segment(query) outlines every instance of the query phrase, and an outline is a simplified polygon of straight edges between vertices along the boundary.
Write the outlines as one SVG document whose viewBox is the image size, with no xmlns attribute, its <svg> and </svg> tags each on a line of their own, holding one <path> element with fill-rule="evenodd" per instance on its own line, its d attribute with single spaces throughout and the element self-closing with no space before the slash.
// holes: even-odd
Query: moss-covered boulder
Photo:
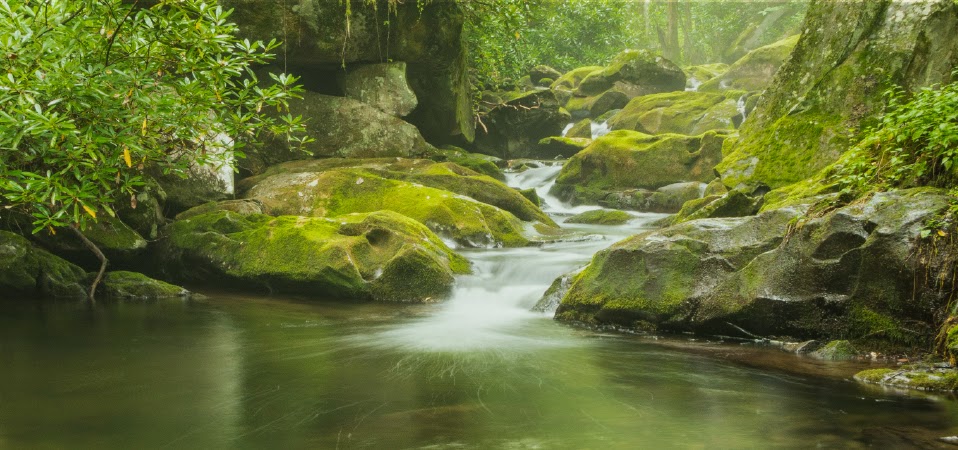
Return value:
<svg viewBox="0 0 958 450">
<path fill-rule="evenodd" d="M 343 76 L 342 81 L 343 90 L 346 96 L 358 100 L 387 114 L 398 117 L 404 117 L 413 111 L 418 103 L 416 96 L 408 84 L 406 76 L 406 62 L 392 62 L 390 63 L 352 65 Z"/>
<path fill-rule="evenodd" d="M 530 80 L 533 84 L 538 85 L 542 84 L 542 79 L 550 79 L 554 81 L 562 76 L 562 73 L 551 67 L 544 65 L 537 65 L 529 71 Z"/>
<path fill-rule="evenodd" d="M 223 7 L 235 9 L 230 19 L 239 24 L 241 34 L 252 39 L 275 40 L 285 42 L 283 50 L 276 52 L 278 70 L 288 69 L 292 73 L 303 76 L 302 80 L 307 89 L 332 94 L 343 63 L 348 68 L 360 64 L 401 61 L 407 64 L 407 79 L 420 104 L 406 119 L 417 126 L 430 141 L 438 144 L 471 140 L 475 129 L 467 68 L 467 57 L 463 40 L 464 15 L 459 2 L 397 2 L 389 0 L 351 1 L 350 14 L 345 14 L 346 6 L 340 1 L 222 0 Z"/>
<path fill-rule="evenodd" d="M 584 67 L 576 68 L 556 78 L 552 85 L 551 84 L 552 89 L 563 89 L 569 91 L 573 91 L 578 88 L 579 84 L 589 75 L 595 72 L 601 71 L 605 68 L 601 66 L 586 66 Z"/>
<path fill-rule="evenodd" d="M 608 124 L 612 130 L 632 130 L 650 134 L 673 133 L 691 135 L 698 135 L 710 130 L 735 129 L 744 120 L 738 109 L 737 100 L 723 95 L 700 92 L 681 91 L 643 96 L 632 99 L 623 109 L 609 120 Z"/>
<path fill-rule="evenodd" d="M 163 192 L 163 210 L 174 214 L 206 202 L 228 199 L 233 197 L 235 189 L 235 175 L 232 165 L 235 161 L 230 137 L 220 134 L 205 144 L 211 160 L 205 163 L 193 160 L 183 173 L 165 173 L 157 167 L 148 168 L 149 175 L 159 186 Z M 175 153 L 171 156 L 180 157 L 184 156 Z"/>
<path fill-rule="evenodd" d="M 870 369 L 859 372 L 853 378 L 857 381 L 865 384 L 875 384 L 888 387 L 903 389 L 912 389 L 921 391 L 942 392 L 951 392 L 958 391 L 958 370 L 948 364 L 935 365 L 929 364 L 910 364 L 899 368 L 886 368 Z"/>
<path fill-rule="evenodd" d="M 593 197 L 595 193 L 629 189 L 641 189 L 654 190 L 670 184 L 693 181 L 708 182 L 714 177 L 712 166 L 721 159 L 721 148 L 725 135 L 715 132 L 706 133 L 700 136 L 665 135 L 653 136 L 629 130 L 618 130 L 597 139 L 589 146 L 574 156 L 565 164 L 556 181 L 554 192 L 567 199 Z"/>
<path fill-rule="evenodd" d="M 953 30 L 958 29 L 958 6 L 951 0 L 924 2 L 816 2 L 810 5 L 803 27 L 804 32 L 791 55 L 740 130 L 740 138 L 717 168 L 726 187 L 763 184 L 774 189 L 803 180 L 836 161 L 849 146 L 849 139 L 884 106 L 883 92 L 892 85 L 901 85 L 910 90 L 949 80 L 951 71 L 958 63 L 958 39 L 954 38 Z"/>
<path fill-rule="evenodd" d="M 593 122 L 587 118 L 577 122 L 566 132 L 565 137 L 572 138 L 580 138 L 591 139 L 593 138 L 592 134 Z"/>
<path fill-rule="evenodd" d="M 577 95 L 585 97 L 594 96 L 613 88 L 631 97 L 658 93 L 684 90 L 686 82 L 684 71 L 672 62 L 662 57 L 645 50 L 626 50 L 614 57 L 610 64 L 601 70 L 593 72 L 584 77 L 575 91 Z"/>
<path fill-rule="evenodd" d="M 492 108 L 482 120 L 485 128 L 478 130 L 474 144 L 475 151 L 504 158 L 530 157 L 535 146 L 541 139 L 551 136 L 559 136 L 564 128 L 571 120 L 569 113 L 563 110 L 557 100 L 554 92 L 550 90 L 538 90 L 520 94 Z"/>
<path fill-rule="evenodd" d="M 140 273 L 121 271 L 112 271 L 105 274 L 101 284 L 97 290 L 97 297 L 118 300 L 151 300 L 173 298 L 189 298 L 192 294 L 184 288 L 150 278 Z"/>
<path fill-rule="evenodd" d="M 131 199 L 123 198 L 116 202 L 115 210 L 118 218 L 144 238 L 150 240 L 156 239 L 160 230 L 166 223 L 164 211 L 167 195 L 161 186 L 151 178 L 148 178 L 144 186 L 140 187 L 135 195 Z"/>
<path fill-rule="evenodd" d="M 576 119 L 585 117 L 596 118 L 609 111 L 625 107 L 629 102 L 630 96 L 625 93 L 613 88 L 605 91 L 593 96 L 588 96 L 572 95 L 565 104 L 565 109 Z"/>
<path fill-rule="evenodd" d="M 727 71 L 705 82 L 698 89 L 705 92 L 726 90 L 761 91 L 768 87 L 776 73 L 792 53 L 801 35 L 796 35 L 771 44 L 752 50 L 729 67 Z"/>
<path fill-rule="evenodd" d="M 138 233 L 119 219 L 105 215 L 100 215 L 96 222 L 89 223 L 82 233 L 101 250 L 113 266 L 136 266 L 138 262 L 146 253 L 148 242 Z M 89 250 L 80 238 L 67 228 L 59 228 L 55 234 L 43 230 L 29 237 L 60 257 L 64 258 L 89 270 L 99 269 L 100 263 L 94 253 Z"/>
<path fill-rule="evenodd" d="M 538 159 L 545 159 L 568 158 L 576 154 L 589 145 L 592 140 L 588 138 L 570 137 L 560 137 L 555 136 L 545 138 L 539 141 L 532 156 Z"/>
<path fill-rule="evenodd" d="M 876 348 L 929 348 L 938 332 L 936 323 L 946 307 L 953 282 L 935 273 L 935 257 L 917 238 L 926 221 L 946 207 L 948 200 L 943 191 L 918 189 L 878 194 L 864 202 L 837 209 L 821 217 L 799 220 L 805 214 L 802 208 L 782 208 L 745 218 L 707 219 L 695 220 L 634 237 L 597 254 L 588 268 L 575 281 L 557 313 L 559 319 L 721 334 L 738 333 L 729 323 L 761 336 L 788 336 L 801 339 L 845 339 Z M 926 254 L 924 261 L 914 258 Z"/>
<path fill-rule="evenodd" d="M 218 202 L 211 202 L 195 207 L 176 215 L 175 219 L 182 220 L 201 215 L 221 211 L 230 211 L 241 215 L 264 214 L 264 209 L 263 205 L 260 201 L 253 199 L 239 199 L 237 200 L 230 200 Z"/>
<path fill-rule="evenodd" d="M 489 155 L 474 153 L 469 152 L 461 148 L 448 145 L 434 151 L 429 152 L 425 157 L 431 160 L 439 162 L 451 162 L 474 171 L 480 174 L 486 175 L 500 181 L 505 181 L 505 177 L 499 165 L 504 163 L 500 158 Z"/>
<path fill-rule="evenodd" d="M 361 158 L 396 156 L 406 157 L 424 155 L 434 148 L 427 144 L 415 126 L 364 103 L 350 98 L 331 96 L 307 92 L 302 99 L 290 101 L 290 112 L 294 115 L 301 115 L 308 120 L 306 124 L 308 132 L 314 141 L 306 145 L 306 149 L 315 157 L 338 157 Z M 261 150 L 247 152 L 247 158 L 241 161 L 241 166 L 246 174 L 260 174 L 269 166 L 288 161 L 309 158 L 306 154 L 292 149 L 284 139 L 278 137 L 268 147 Z"/>
<path fill-rule="evenodd" d="M 713 63 L 686 67 L 683 69 L 686 74 L 686 90 L 693 91 L 697 91 L 702 84 L 722 74 L 728 70 L 729 66 L 723 63 Z"/>
<path fill-rule="evenodd" d="M 760 193 L 750 193 L 740 188 L 720 194 L 706 192 L 704 196 L 687 200 L 672 220 L 673 224 L 686 221 L 707 218 L 742 217 L 757 214 L 763 206 L 764 198 Z"/>
<path fill-rule="evenodd" d="M 633 216 L 623 211 L 617 210 L 594 210 L 578 214 L 568 218 L 564 221 L 565 223 L 584 224 L 613 225 L 622 225 L 633 219 Z"/>
<path fill-rule="evenodd" d="M 469 272 L 468 262 L 445 246 L 439 238 L 420 223 L 391 211 L 382 211 L 366 214 L 348 214 L 333 218 L 287 216 L 275 217 L 255 214 L 246 216 L 227 211 L 220 211 L 176 221 L 166 229 L 161 258 L 165 273 L 180 280 L 209 283 L 217 282 L 235 287 L 257 288 L 276 293 L 291 293 L 331 299 L 338 298 L 395 302 L 439 299 L 446 295 L 454 282 L 453 275 Z"/>
<path fill-rule="evenodd" d="M 261 201 L 267 213 L 272 215 L 335 216 L 351 213 L 391 210 L 420 221 L 442 236 L 449 238 L 464 246 L 520 246 L 528 244 L 521 220 L 540 222 L 548 226 L 556 225 L 546 215 L 521 194 L 498 181 L 451 163 L 437 163 L 426 160 L 332 160 L 292 162 L 275 167 L 262 176 L 247 180 L 241 185 L 245 197 Z"/>
<path fill-rule="evenodd" d="M 84 281 L 86 274 L 84 270 L 38 247 L 22 236 L 6 231 L 0 231 L 0 297 L 6 298 L 27 297 L 68 298 L 85 298 L 87 287 Z"/>
</svg>

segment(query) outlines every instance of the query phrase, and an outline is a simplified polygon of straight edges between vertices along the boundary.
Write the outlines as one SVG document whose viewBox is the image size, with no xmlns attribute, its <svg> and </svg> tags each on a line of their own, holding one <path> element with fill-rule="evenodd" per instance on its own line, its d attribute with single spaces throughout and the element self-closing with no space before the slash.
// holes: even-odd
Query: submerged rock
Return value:
<svg viewBox="0 0 958 450">
<path fill-rule="evenodd" d="M 180 280 L 257 288 L 276 293 L 292 293 L 331 299 L 340 298 L 396 302 L 438 299 L 446 295 L 454 282 L 453 275 L 469 272 L 468 262 L 445 246 L 438 237 L 418 222 L 391 211 L 380 211 L 367 214 L 346 214 L 333 219 L 313 217 L 249 215 L 245 216 L 228 211 L 219 211 L 176 221 L 165 232 L 166 236 L 162 243 L 161 262 L 166 273 Z"/>
<path fill-rule="evenodd" d="M 733 130 L 744 120 L 737 107 L 737 99 L 711 93 L 682 91 L 644 96 L 633 99 L 618 113 L 609 120 L 609 125 L 612 130 L 632 130 L 650 134 L 675 133 L 689 135 L 699 135 L 707 131 L 724 129 Z"/>
<path fill-rule="evenodd" d="M 85 283 L 86 272 L 78 266 L 70 263 L 38 247 L 22 236 L 6 231 L 0 231 L 0 297 L 9 298 L 22 297 L 71 298 L 86 298 L 88 287 Z"/>
<path fill-rule="evenodd" d="M 866 202 L 840 208 L 821 217 L 807 219 L 796 225 L 804 210 L 787 207 L 744 218 L 694 220 L 627 239 L 599 253 L 574 282 L 555 316 L 560 320 L 617 325 L 642 329 L 655 328 L 723 334 L 736 333 L 733 324 L 760 336 L 790 336 L 798 338 L 840 338 L 872 342 L 887 346 L 928 345 L 937 332 L 933 325 L 947 302 L 949 286 L 928 286 L 922 281 L 925 268 L 914 259 L 920 244 L 916 238 L 925 221 L 946 206 L 949 198 L 940 190 L 920 189 L 876 194 Z"/>
</svg>

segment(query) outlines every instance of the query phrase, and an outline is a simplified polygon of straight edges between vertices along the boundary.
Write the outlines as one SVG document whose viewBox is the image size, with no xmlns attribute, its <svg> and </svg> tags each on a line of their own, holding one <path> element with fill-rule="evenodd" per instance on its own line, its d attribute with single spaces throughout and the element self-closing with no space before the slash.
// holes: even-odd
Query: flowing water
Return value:
<svg viewBox="0 0 958 450">
<path fill-rule="evenodd" d="M 207 300 L 186 302 L 106 303 L 91 307 L 81 303 L 31 302 L 10 299 L 0 302 L 0 448 L 485 448 L 600 449 L 667 448 L 849 448 L 938 445 L 936 438 L 958 434 L 958 408 L 953 400 L 868 389 L 847 380 L 860 363 L 826 363 L 755 347 L 605 333 L 566 327 L 531 309 L 555 277 L 583 266 L 598 249 L 647 228 L 656 215 L 638 215 L 623 227 L 577 226 L 571 238 L 533 248 L 460 250 L 474 262 L 475 274 L 461 278 L 450 301 L 429 305 L 351 304 L 211 293 Z M 515 186 L 539 186 L 545 210 L 558 219 L 593 207 L 572 207 L 546 195 L 559 167 L 548 165 L 509 176 Z"/>
</svg>

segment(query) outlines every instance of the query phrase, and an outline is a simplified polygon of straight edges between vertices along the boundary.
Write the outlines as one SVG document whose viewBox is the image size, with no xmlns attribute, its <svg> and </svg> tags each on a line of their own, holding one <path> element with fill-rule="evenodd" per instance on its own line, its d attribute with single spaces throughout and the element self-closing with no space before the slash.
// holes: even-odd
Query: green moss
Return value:
<svg viewBox="0 0 958 450">
<path fill-rule="evenodd" d="M 381 211 L 370 214 L 350 214 L 333 219 L 290 216 L 271 217 L 260 215 L 242 216 L 226 210 L 175 222 L 170 229 L 166 262 L 168 269 L 188 280 L 217 280 L 267 286 L 271 291 L 301 293 L 317 296 L 394 301 L 418 300 L 445 295 L 453 281 L 452 274 L 469 272 L 469 265 L 465 259 L 450 250 L 426 227 L 397 213 Z"/>
<path fill-rule="evenodd" d="M 587 66 L 574 69 L 562 75 L 553 82 L 551 86 L 552 89 L 563 88 L 570 90 L 576 89 L 585 77 L 594 72 L 602 70 L 603 66 Z"/>
<path fill-rule="evenodd" d="M 575 124 L 566 134 L 566 137 L 573 138 L 579 138 L 592 139 L 592 120 L 588 119 L 583 119 Z"/>
<path fill-rule="evenodd" d="M 712 167 L 720 158 L 720 148 L 725 135 L 711 132 L 695 137 L 672 135 L 653 136 L 629 130 L 618 130 L 597 139 L 588 147 L 569 160 L 558 176 L 556 184 L 558 190 L 567 189 L 571 186 L 597 191 L 601 190 L 634 188 L 655 189 L 666 185 L 684 181 L 696 181 L 707 182 L 713 179 Z"/>
<path fill-rule="evenodd" d="M 850 139 L 847 130 L 842 131 L 839 126 L 841 119 L 837 117 L 806 112 L 782 117 L 760 132 L 743 134 L 723 160 L 715 168 L 721 175 L 724 185 L 731 187 L 761 183 L 775 189 L 809 178 L 837 159 L 839 155 L 823 155 L 818 152 L 822 148 L 844 148 Z"/>
<path fill-rule="evenodd" d="M 793 51 L 801 35 L 796 35 L 751 51 L 733 64 L 725 73 L 702 84 L 699 89 L 706 92 L 733 89 L 748 91 L 760 91 L 765 89 L 770 83 L 775 74 Z"/>
<path fill-rule="evenodd" d="M 872 383 L 877 384 L 883 381 L 886 376 L 895 371 L 893 369 L 885 368 L 880 368 L 878 369 L 869 369 L 858 372 L 854 377 L 856 380 L 867 383 Z"/>
<path fill-rule="evenodd" d="M 629 103 L 629 95 L 614 89 L 610 89 L 595 95 L 589 96 L 572 96 L 565 104 L 565 109 L 569 111 L 571 115 L 576 116 L 586 115 L 595 118 L 600 116 L 606 112 L 622 108 Z"/>
<path fill-rule="evenodd" d="M 837 360 L 852 359 L 858 356 L 859 353 L 849 341 L 845 340 L 834 340 L 829 342 L 823 347 L 813 352 L 813 355 L 819 358 L 830 360 Z"/>
<path fill-rule="evenodd" d="M 140 273 L 121 271 L 106 272 L 103 279 L 102 286 L 98 291 L 100 295 L 106 298 L 130 300 L 149 300 L 167 298 L 180 298 L 187 297 L 191 294 L 181 287 L 150 278 Z"/>
<path fill-rule="evenodd" d="M 720 63 L 713 63 L 687 67 L 684 70 L 689 80 L 694 79 L 701 83 L 706 82 L 726 72 L 729 68 L 728 64 Z"/>
<path fill-rule="evenodd" d="M 733 101 L 727 100 L 723 95 L 697 92 L 688 92 L 682 91 L 648 95 L 632 99 L 625 108 L 608 122 L 612 130 L 628 129 L 651 134 L 672 133 L 691 135 L 697 135 L 710 130 L 725 129 L 734 129 L 735 125 L 732 119 L 738 112 Z"/>
<path fill-rule="evenodd" d="M 496 164 L 500 159 L 492 156 L 472 153 L 466 151 L 460 148 L 452 146 L 444 146 L 443 148 L 427 154 L 427 158 L 439 162 L 451 162 L 474 171 L 480 174 L 486 175 L 503 182 L 505 178 L 501 170 Z"/>
<path fill-rule="evenodd" d="M 573 156 L 591 144 L 592 140 L 588 138 L 566 137 L 548 137 L 539 141 L 535 152 L 536 157 L 543 159 L 566 158 Z"/>
<path fill-rule="evenodd" d="M 7 295 L 14 295 L 61 298 L 84 298 L 86 289 L 84 279 L 86 274 L 81 268 L 35 246 L 26 238 L 10 232 L 0 231 L 0 291 Z"/>
<path fill-rule="evenodd" d="M 594 210 L 578 214 L 565 220 L 565 223 L 596 224 L 601 225 L 619 225 L 624 224 L 633 219 L 633 216 L 623 211 L 615 210 Z"/>
<path fill-rule="evenodd" d="M 685 89 L 685 75 L 677 65 L 647 50 L 625 50 L 614 57 L 608 66 L 599 71 L 592 72 L 583 79 L 576 90 L 577 95 L 584 96 L 597 95 L 621 82 L 631 85 L 630 89 L 634 89 L 630 96 L 643 95 L 660 92 L 680 91 Z"/>
</svg>

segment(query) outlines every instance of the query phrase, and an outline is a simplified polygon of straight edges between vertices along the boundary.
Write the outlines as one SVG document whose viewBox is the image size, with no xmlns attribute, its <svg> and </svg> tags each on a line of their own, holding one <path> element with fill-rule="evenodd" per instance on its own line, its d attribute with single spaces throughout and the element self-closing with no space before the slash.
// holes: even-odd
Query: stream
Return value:
<svg viewBox="0 0 958 450">
<path fill-rule="evenodd" d="M 573 237 L 535 247 L 508 249 L 458 249 L 473 262 L 474 274 L 460 278 L 451 299 L 435 305 L 360 304 L 208 292 L 205 300 L 110 303 L 0 301 L 0 448 L 434 448 L 438 449 L 827 448 L 945 446 L 938 438 L 958 434 L 958 404 L 950 398 L 890 391 L 856 384 L 849 377 L 869 363 L 817 361 L 750 345 L 693 340 L 691 336 L 657 337 L 609 333 L 569 327 L 552 321 L 549 313 L 530 311 L 555 278 L 585 265 L 595 252 L 649 227 L 663 215 L 637 213 L 625 226 L 565 225 Z M 546 211 L 561 224 L 565 217 L 597 207 L 570 207 L 547 194 L 559 167 L 547 165 L 507 176 L 512 187 L 537 187 Z"/>
</svg>

